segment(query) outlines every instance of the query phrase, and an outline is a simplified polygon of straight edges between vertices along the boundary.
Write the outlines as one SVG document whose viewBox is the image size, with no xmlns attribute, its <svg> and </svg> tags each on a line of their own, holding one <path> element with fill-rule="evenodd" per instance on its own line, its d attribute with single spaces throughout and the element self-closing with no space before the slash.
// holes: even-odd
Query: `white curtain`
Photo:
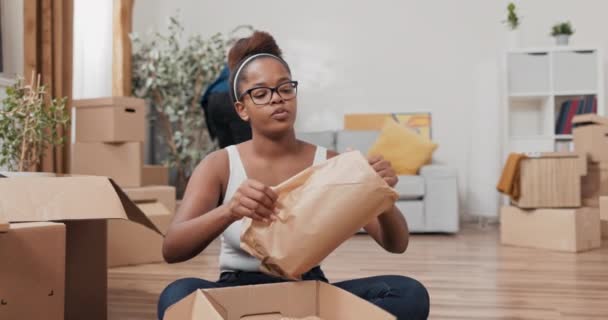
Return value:
<svg viewBox="0 0 608 320">
<path fill-rule="evenodd" d="M 475 71 L 476 87 L 475 99 L 471 108 L 469 128 L 470 136 L 468 155 L 468 167 L 466 171 L 468 174 L 466 196 L 466 205 L 465 212 L 472 216 L 491 217 L 498 217 L 499 195 L 496 190 L 496 184 L 498 180 L 501 168 L 502 126 L 501 116 L 500 72 L 498 60 L 490 59 L 477 64 Z"/>
<path fill-rule="evenodd" d="M 73 59 L 74 63 L 73 72 L 73 99 L 105 97 L 112 95 L 112 38 L 113 18 L 112 14 L 113 6 L 113 0 L 74 0 L 74 41 L 73 46 L 74 50 Z"/>
</svg>

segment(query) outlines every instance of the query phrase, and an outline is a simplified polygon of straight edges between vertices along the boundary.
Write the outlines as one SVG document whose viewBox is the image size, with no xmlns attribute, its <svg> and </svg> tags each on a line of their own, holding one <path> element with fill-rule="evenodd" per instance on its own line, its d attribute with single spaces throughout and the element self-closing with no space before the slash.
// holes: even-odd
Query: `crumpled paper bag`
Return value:
<svg viewBox="0 0 608 320">
<path fill-rule="evenodd" d="M 373 169 L 359 151 L 351 151 L 332 158 L 316 166 L 308 168 L 279 185 L 273 188 L 278 195 L 277 206 L 279 210 L 277 221 L 266 223 L 245 218 L 241 239 L 241 248 L 261 261 L 261 271 L 274 276 L 295 280 L 299 280 L 301 275 L 317 265 L 341 244 L 373 219 L 393 206 L 398 195 Z"/>
</svg>

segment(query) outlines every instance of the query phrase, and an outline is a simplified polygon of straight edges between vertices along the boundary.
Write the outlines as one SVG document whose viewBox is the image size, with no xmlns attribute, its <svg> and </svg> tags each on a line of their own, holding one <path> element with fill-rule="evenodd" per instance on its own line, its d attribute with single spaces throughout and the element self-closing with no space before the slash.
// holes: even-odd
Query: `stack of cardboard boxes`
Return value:
<svg viewBox="0 0 608 320">
<path fill-rule="evenodd" d="M 111 177 L 152 221 L 161 232 L 165 233 L 175 212 L 175 188 L 168 185 L 168 167 L 144 165 L 145 117 L 145 100 L 128 97 L 106 98 L 74 100 L 72 112 L 72 132 L 71 173 Z M 122 221 L 110 221 L 108 227 L 108 266 L 111 267 L 158 262 L 162 261 L 162 237 L 138 225 Z"/>
<path fill-rule="evenodd" d="M 600 226 L 602 238 L 608 239 L 608 198 L 603 198 L 608 195 L 608 118 L 595 115 L 582 115 L 574 118 L 573 121 L 575 127 L 573 131 L 573 137 L 576 151 L 587 154 L 589 159 L 588 168 L 588 174 L 582 179 L 582 200 L 584 205 L 593 208 L 599 208 L 600 212 Z"/>
<path fill-rule="evenodd" d="M 161 233 L 154 225 L 123 192 L 117 185 L 107 178 L 86 176 L 70 177 L 32 177 L 0 178 L 0 262 L 0 319 L 43 319 L 54 320 L 107 319 L 107 303 L 106 226 L 107 220 L 129 220 L 140 223 L 142 228 L 148 228 L 150 232 Z"/>
<path fill-rule="evenodd" d="M 501 240 L 502 244 L 575 252 L 585 251 L 600 247 L 601 239 L 599 197 L 608 194 L 608 144 L 608 120 L 594 115 L 582 115 L 574 118 L 573 138 L 575 151 L 567 153 L 544 153 L 532 155 L 520 162 L 520 198 L 516 201 L 512 201 L 512 205 L 501 208 Z"/>
</svg>

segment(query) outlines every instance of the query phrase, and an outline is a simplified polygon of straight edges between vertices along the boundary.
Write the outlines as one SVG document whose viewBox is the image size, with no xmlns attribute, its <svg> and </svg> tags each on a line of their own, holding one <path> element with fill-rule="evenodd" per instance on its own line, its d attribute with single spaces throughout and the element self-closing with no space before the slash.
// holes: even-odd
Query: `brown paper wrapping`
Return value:
<svg viewBox="0 0 608 320">
<path fill-rule="evenodd" d="M 398 195 L 373 169 L 359 151 L 351 151 L 328 160 L 323 163 L 305 170 L 274 188 L 278 195 L 277 205 L 279 209 L 278 221 L 266 223 L 245 218 L 243 231 L 241 235 L 241 248 L 261 260 L 261 271 L 268 274 L 289 279 L 299 280 L 301 275 L 317 265 L 342 243 L 380 214 L 393 206 Z"/>
</svg>

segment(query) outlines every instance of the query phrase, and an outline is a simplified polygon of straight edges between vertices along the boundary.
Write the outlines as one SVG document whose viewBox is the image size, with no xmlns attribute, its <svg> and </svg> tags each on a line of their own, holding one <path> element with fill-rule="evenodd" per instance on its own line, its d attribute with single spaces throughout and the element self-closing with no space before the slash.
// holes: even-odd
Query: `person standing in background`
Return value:
<svg viewBox="0 0 608 320">
<path fill-rule="evenodd" d="M 226 64 L 217 79 L 210 85 L 202 96 L 201 103 L 211 138 L 217 140 L 220 148 L 241 143 L 251 139 L 252 135 L 249 123 L 242 120 L 238 115 L 229 94 L 229 84 L 228 84 L 230 72 L 227 64 Z"/>
</svg>

